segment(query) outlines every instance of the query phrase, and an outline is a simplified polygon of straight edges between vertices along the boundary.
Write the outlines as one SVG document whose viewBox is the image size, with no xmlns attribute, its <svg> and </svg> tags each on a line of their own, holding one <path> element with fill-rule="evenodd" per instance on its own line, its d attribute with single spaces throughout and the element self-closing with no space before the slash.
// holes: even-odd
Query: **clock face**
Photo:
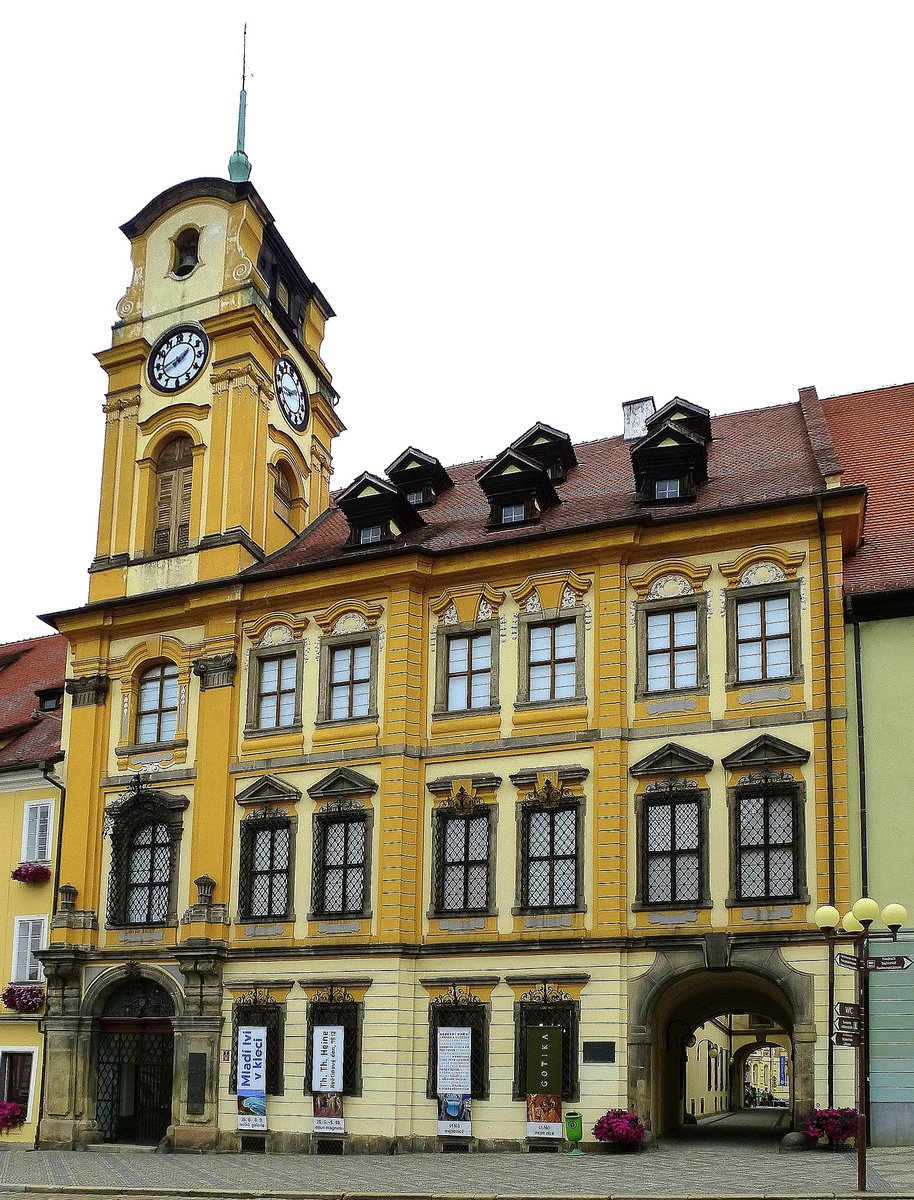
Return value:
<svg viewBox="0 0 914 1200">
<path fill-rule="evenodd" d="M 148 360 L 148 375 L 150 383 L 158 390 L 167 393 L 176 392 L 189 384 L 202 370 L 209 352 L 209 343 L 205 333 L 195 326 L 178 326 L 168 331 L 155 345 Z"/>
<path fill-rule="evenodd" d="M 301 374 L 290 358 L 284 356 L 276 363 L 274 374 L 277 400 L 285 418 L 292 427 L 299 431 L 304 430 L 308 422 L 309 410 L 308 396 Z"/>
</svg>

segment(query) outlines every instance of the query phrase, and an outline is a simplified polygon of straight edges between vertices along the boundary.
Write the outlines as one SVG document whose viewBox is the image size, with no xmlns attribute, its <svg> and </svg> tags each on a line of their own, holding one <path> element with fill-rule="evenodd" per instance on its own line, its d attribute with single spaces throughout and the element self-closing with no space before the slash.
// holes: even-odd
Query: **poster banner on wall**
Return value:
<svg viewBox="0 0 914 1200">
<path fill-rule="evenodd" d="M 266 1100 L 266 1078 L 267 1032 L 264 1026 L 238 1026 L 237 1068 L 236 1080 L 238 1116 L 237 1129 L 247 1131 L 267 1131 Z"/>
<path fill-rule="evenodd" d="M 344 1028 L 340 1026 L 315 1026 L 313 1031 L 311 1088 L 313 1095 L 313 1132 L 318 1133 L 344 1133 L 343 1098 L 343 1072 Z"/>
<path fill-rule="evenodd" d="M 781 1055 L 779 1059 L 779 1083 L 780 1087 L 787 1087 L 787 1059 L 786 1055 Z"/>
<path fill-rule="evenodd" d="M 462 1027 L 439 1027 L 437 1031 L 437 1068 L 436 1087 L 438 1102 L 438 1132 L 440 1136 L 467 1137 L 471 1134 L 471 1029 Z"/>
<path fill-rule="evenodd" d="M 534 1026 L 527 1028 L 526 1078 L 527 1138 L 562 1138 L 562 1047 L 563 1031 L 560 1027 Z"/>
</svg>

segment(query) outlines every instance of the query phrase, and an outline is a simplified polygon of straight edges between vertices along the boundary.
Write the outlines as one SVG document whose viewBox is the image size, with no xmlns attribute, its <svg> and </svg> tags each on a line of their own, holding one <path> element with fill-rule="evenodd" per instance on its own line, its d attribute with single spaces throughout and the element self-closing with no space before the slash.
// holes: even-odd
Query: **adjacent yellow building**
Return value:
<svg viewBox="0 0 914 1200">
<path fill-rule="evenodd" d="M 343 429 L 320 341 L 332 308 L 293 257 L 252 185 L 200 178 L 167 190 L 125 226 L 135 265 L 110 348 L 98 356 L 109 376 L 98 543 L 87 606 L 50 618 L 69 641 L 67 796 L 58 906 L 42 961 L 48 978 L 48 1082 L 39 1141 L 48 1147 L 167 1139 L 176 1147 L 375 1150 L 431 1148 L 453 1135 L 477 1148 L 523 1147 L 537 1123 L 526 1107 L 531 1029 L 561 1029 L 557 1087 L 590 1125 L 609 1107 L 633 1108 L 659 1133 L 684 1119 L 681 1066 L 695 1028 L 725 1012 L 762 1014 L 788 1033 L 795 1123 L 823 1096 L 828 1069 L 826 948 L 810 917 L 820 902 L 848 903 L 849 883 L 842 563 L 860 541 L 864 489 L 844 486 L 814 396 L 774 408 L 715 416 L 679 397 L 658 408 L 649 397 L 625 405 L 626 436 L 580 444 L 538 420 L 494 459 L 450 467 L 409 444 L 382 477 L 366 473 L 330 498 L 331 441 Z M 468 1029 L 471 1125 L 449 1135 L 439 1127 L 438 1030 Z M 239 1029 L 266 1028 L 266 1129 L 239 1121 L 236 1091 Z M 327 1029 L 342 1031 L 334 1104 L 314 1115 L 316 1040 L 326 1074 Z M 835 1067 L 837 1097 L 851 1101 L 851 1061 Z"/>
</svg>

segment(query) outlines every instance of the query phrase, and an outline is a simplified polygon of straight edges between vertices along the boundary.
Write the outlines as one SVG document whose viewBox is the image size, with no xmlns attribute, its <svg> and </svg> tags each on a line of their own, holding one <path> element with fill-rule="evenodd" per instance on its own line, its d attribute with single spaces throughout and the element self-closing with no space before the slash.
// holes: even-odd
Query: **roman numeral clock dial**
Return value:
<svg viewBox="0 0 914 1200">
<path fill-rule="evenodd" d="M 182 389 L 195 379 L 205 364 L 209 351 L 208 338 L 202 330 L 194 326 L 179 326 L 170 330 L 160 338 L 153 348 L 148 361 L 147 371 L 150 384 L 158 391 L 172 393 Z"/>
<path fill-rule="evenodd" d="M 278 404 L 287 422 L 297 431 L 302 431 L 307 427 L 309 412 L 308 394 L 301 375 L 291 358 L 284 356 L 277 361 L 274 371 L 274 380 Z"/>
</svg>

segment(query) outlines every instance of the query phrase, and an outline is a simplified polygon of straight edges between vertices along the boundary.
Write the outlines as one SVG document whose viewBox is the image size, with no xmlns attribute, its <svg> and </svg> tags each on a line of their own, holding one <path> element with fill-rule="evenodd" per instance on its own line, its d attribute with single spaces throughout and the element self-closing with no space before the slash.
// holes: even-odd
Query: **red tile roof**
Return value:
<svg viewBox="0 0 914 1200">
<path fill-rule="evenodd" d="M 455 485 L 440 495 L 433 506 L 421 510 L 425 525 L 396 539 L 395 547 L 410 546 L 437 553 L 519 539 L 526 534 L 569 531 L 596 524 L 623 521 L 656 522 L 813 494 L 825 489 L 816 454 L 821 458 L 821 430 L 814 453 L 801 404 L 791 404 L 719 415 L 712 418 L 713 438 L 708 455 L 709 482 L 699 487 L 696 499 L 685 506 L 647 505 L 636 503 L 629 444 L 619 436 L 576 445 L 578 465 L 570 470 L 566 482 L 556 486 L 561 502 L 544 512 L 537 526 L 486 532 L 490 505 L 475 479 L 492 459 L 447 468 Z M 350 530 L 342 513 L 334 505 L 287 547 L 244 573 L 249 576 L 341 560 L 350 561 L 364 556 L 381 557 L 391 552 L 391 546 L 343 550 Z"/>
<path fill-rule="evenodd" d="M 845 562 L 845 590 L 851 594 L 914 587 L 914 414 L 914 382 L 901 385 L 821 399 L 821 404 L 844 471 L 844 484 L 866 484 L 868 492 L 863 542 L 856 554 Z"/>
<path fill-rule="evenodd" d="M 56 756 L 60 750 L 60 709 L 46 713 L 38 712 L 37 690 L 63 689 L 68 643 L 63 635 L 56 634 L 12 643 L 0 644 L 0 743 L 0 768 L 37 763 Z"/>
</svg>

